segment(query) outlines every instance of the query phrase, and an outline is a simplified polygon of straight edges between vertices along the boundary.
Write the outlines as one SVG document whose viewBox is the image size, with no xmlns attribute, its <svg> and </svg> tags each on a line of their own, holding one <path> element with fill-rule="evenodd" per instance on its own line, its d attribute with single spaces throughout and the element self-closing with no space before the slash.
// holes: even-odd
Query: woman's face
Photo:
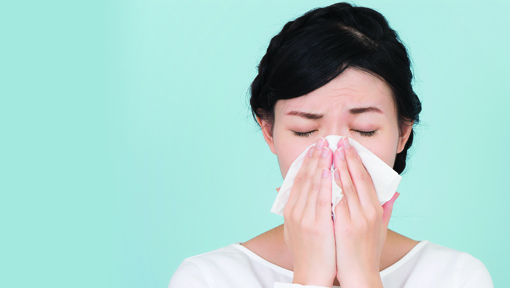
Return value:
<svg viewBox="0 0 510 288">
<path fill-rule="evenodd" d="M 399 135 L 396 107 L 392 95 L 391 88 L 381 79 L 361 70 L 353 68 L 348 68 L 337 77 L 322 87 L 306 95 L 288 100 L 278 100 L 275 106 L 275 116 L 272 133 L 269 125 L 262 124 L 264 137 L 272 152 L 277 156 L 282 175 L 285 176 L 292 163 L 307 147 L 316 142 L 321 137 L 333 134 L 350 137 L 367 148 L 392 168 L 397 154 L 401 152 L 410 134 L 412 125 L 405 127 L 403 135 Z"/>
</svg>

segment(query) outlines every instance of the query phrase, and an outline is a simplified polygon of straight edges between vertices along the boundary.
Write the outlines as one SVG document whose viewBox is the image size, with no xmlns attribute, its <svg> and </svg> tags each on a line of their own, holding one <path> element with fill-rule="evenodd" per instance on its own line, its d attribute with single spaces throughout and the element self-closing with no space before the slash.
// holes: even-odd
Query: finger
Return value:
<svg viewBox="0 0 510 288">
<path fill-rule="evenodd" d="M 320 219 L 322 221 L 331 221 L 331 204 L 332 182 L 331 175 L 332 157 L 332 153 L 329 148 L 325 147 L 324 149 L 327 153 L 326 157 L 322 159 L 321 163 L 319 165 L 322 171 L 321 176 L 321 180 L 320 189 L 315 202 L 316 219 Z"/>
<path fill-rule="evenodd" d="M 306 175 L 307 171 L 306 168 L 310 165 L 309 162 L 313 160 L 312 156 L 315 151 L 316 144 L 313 144 L 307 151 L 303 160 L 302 165 L 297 174 L 294 180 L 287 204 L 285 206 L 284 211 L 285 209 L 289 210 L 294 208 L 302 190 L 302 186 L 306 184 L 304 180 L 310 176 Z"/>
<path fill-rule="evenodd" d="M 279 188 L 276 188 L 276 190 L 278 193 L 281 187 L 277 187 Z"/>
<path fill-rule="evenodd" d="M 298 181 L 299 189 L 299 194 L 294 207 L 297 211 L 303 211 L 305 206 L 308 199 L 309 193 L 316 194 L 312 197 L 316 199 L 319 190 L 320 184 L 320 177 L 317 177 L 316 174 L 319 162 L 324 148 L 327 142 L 324 138 L 320 138 L 317 143 L 313 152 L 308 154 L 308 159 L 305 158 L 303 165 L 297 175 L 295 179 L 294 184 Z"/>
<path fill-rule="evenodd" d="M 349 207 L 350 217 L 352 218 L 360 216 L 361 212 L 361 207 L 356 190 L 348 170 L 347 164 L 345 160 L 344 148 L 340 146 L 335 153 L 334 164 L 338 172 L 339 179 L 335 179 L 337 184 L 342 189 L 342 193 L 346 199 L 347 205 Z"/>
<path fill-rule="evenodd" d="M 310 187 L 304 209 L 304 216 L 310 219 L 316 219 L 316 214 L 319 194 L 325 181 L 325 177 L 330 179 L 325 171 L 330 173 L 329 170 L 332 164 L 332 154 L 327 146 L 322 149 L 321 157 L 314 175 L 312 179 Z M 331 206 L 329 206 L 329 210 L 331 211 Z M 330 190 L 329 190 L 331 195 L 331 188 Z"/>
<path fill-rule="evenodd" d="M 335 229 L 346 225 L 350 223 L 351 219 L 351 214 L 349 210 L 349 208 L 346 197 L 342 197 L 342 198 L 339 202 L 334 208 L 336 220 L 335 218 Z"/>
<path fill-rule="evenodd" d="M 383 219 L 384 227 L 388 227 L 392 212 L 394 204 L 394 203 L 399 196 L 401 194 L 398 192 L 396 192 L 391 199 L 382 205 L 383 211 Z"/>
<path fill-rule="evenodd" d="M 367 208 L 371 208 L 375 206 L 380 206 L 371 176 L 366 169 L 354 147 L 351 147 L 346 137 L 341 140 L 345 151 L 345 159 L 347 164 L 348 170 L 357 193 L 359 201 L 362 207 Z"/>
<path fill-rule="evenodd" d="M 284 211 L 290 209 L 294 207 L 297 201 L 300 191 L 300 184 L 301 186 L 300 179 L 304 176 L 299 176 L 303 174 L 304 167 L 309 161 L 308 153 L 313 153 L 313 152 L 315 148 L 315 143 L 313 146 L 309 147 L 306 151 L 305 157 L 304 157 L 302 165 L 296 176 L 292 185 L 292 186 L 287 203 L 284 208 Z"/>
</svg>

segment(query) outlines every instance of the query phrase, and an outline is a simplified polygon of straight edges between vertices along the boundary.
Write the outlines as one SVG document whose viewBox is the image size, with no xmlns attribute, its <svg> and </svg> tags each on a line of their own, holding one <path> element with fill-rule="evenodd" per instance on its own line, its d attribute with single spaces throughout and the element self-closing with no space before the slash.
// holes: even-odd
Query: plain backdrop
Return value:
<svg viewBox="0 0 510 288">
<path fill-rule="evenodd" d="M 282 179 L 276 158 L 267 147 L 248 107 L 249 87 L 270 39 L 288 22 L 313 8 L 335 3 L 321 0 L 159 1 L 4 1 L 0 6 L 0 248 L 0 287 L 166 287 L 175 269 L 185 258 L 251 238 L 282 223 L 284 219 L 269 212 Z M 354 1 L 358 5 L 376 9 L 384 15 L 409 49 L 415 75 L 414 86 L 423 104 L 416 136 L 389 227 L 411 238 L 431 242 L 470 253 L 485 263 L 497 288 L 510 286 L 507 274 L 509 267 L 509 148 L 510 1 L 486 1 Z"/>
</svg>

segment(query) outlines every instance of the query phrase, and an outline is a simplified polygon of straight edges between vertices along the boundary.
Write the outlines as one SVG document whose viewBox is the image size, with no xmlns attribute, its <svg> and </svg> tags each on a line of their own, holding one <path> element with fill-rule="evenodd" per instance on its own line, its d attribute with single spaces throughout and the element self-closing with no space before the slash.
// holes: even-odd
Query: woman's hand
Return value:
<svg viewBox="0 0 510 288">
<path fill-rule="evenodd" d="M 398 194 L 396 193 L 394 197 L 383 206 L 379 202 L 372 180 L 355 149 L 349 145 L 347 138 L 342 138 L 339 143 L 338 150 L 334 152 L 335 176 L 336 183 L 342 188 L 344 196 L 335 208 L 336 219 L 334 224 L 336 247 L 337 276 L 342 288 L 357 287 L 383 287 L 379 272 L 380 259 L 387 232 L 387 228 L 391 214 L 394 202 Z"/>
<path fill-rule="evenodd" d="M 328 147 L 327 141 L 321 137 L 316 145 L 310 148 L 296 177 L 287 203 L 283 211 L 284 221 L 284 233 L 285 241 L 292 253 L 294 265 L 294 274 L 293 283 L 304 285 L 311 285 L 331 287 L 336 275 L 334 225 L 331 216 L 331 178 L 332 152 Z"/>
</svg>

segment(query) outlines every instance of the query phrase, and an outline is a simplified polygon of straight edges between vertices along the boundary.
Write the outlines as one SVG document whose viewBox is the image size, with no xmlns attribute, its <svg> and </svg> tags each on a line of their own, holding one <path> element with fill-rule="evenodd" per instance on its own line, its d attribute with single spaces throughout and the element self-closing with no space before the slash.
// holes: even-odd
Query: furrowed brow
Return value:
<svg viewBox="0 0 510 288">
<path fill-rule="evenodd" d="M 316 120 L 320 119 L 324 116 L 323 114 L 319 114 L 311 113 L 300 111 L 291 111 L 287 113 L 286 114 L 286 115 L 297 116 L 312 120 Z"/>
<path fill-rule="evenodd" d="M 379 108 L 371 106 L 372 107 L 365 107 L 353 108 L 348 111 L 352 114 L 358 114 L 370 112 L 380 113 L 383 114 L 383 113 Z"/>
</svg>

